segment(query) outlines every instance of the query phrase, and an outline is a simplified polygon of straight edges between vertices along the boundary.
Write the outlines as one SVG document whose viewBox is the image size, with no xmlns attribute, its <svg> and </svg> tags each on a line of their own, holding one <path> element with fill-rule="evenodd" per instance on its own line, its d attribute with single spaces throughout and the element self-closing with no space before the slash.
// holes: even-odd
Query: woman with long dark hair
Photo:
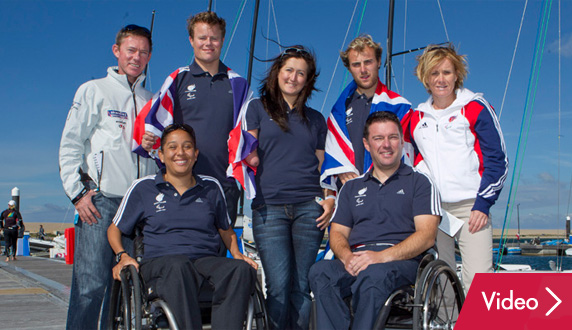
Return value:
<svg viewBox="0 0 572 330">
<path fill-rule="evenodd" d="M 270 322 L 274 329 L 308 329 L 311 301 L 308 280 L 308 272 L 315 259 L 334 207 L 335 199 L 332 192 L 323 192 L 320 186 L 319 169 L 323 160 L 327 129 L 324 117 L 317 111 L 305 105 L 315 88 L 317 74 L 315 56 L 303 46 L 293 46 L 286 49 L 272 60 L 272 65 L 260 87 L 260 98 L 252 100 L 248 105 L 245 118 L 247 130 L 259 140 L 258 152 L 246 160 L 252 165 L 258 165 L 256 176 L 256 196 L 252 204 L 254 237 L 266 277 L 267 303 Z"/>
</svg>

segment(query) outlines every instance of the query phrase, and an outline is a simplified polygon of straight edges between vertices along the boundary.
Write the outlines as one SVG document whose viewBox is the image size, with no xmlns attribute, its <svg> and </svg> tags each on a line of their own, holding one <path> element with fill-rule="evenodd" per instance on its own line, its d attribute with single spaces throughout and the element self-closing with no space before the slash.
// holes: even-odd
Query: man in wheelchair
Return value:
<svg viewBox="0 0 572 330">
<path fill-rule="evenodd" d="M 323 329 L 360 329 L 372 329 L 382 305 L 393 291 L 402 286 L 415 283 L 416 275 L 421 253 L 434 246 L 441 213 L 439 195 L 429 178 L 402 163 L 403 131 L 397 116 L 389 112 L 371 113 L 365 124 L 363 142 L 373 161 L 372 169 L 363 175 L 347 182 L 340 191 L 330 231 L 330 245 L 337 259 L 320 261 L 311 268 L 309 276 L 316 303 L 317 329 Z M 350 296 L 354 316 L 352 324 L 350 311 L 344 299 Z"/>
<path fill-rule="evenodd" d="M 188 124 L 175 124 L 167 127 L 163 132 L 159 157 L 166 167 L 155 175 L 136 180 L 128 190 L 108 231 L 109 242 L 116 255 L 118 263 L 113 269 L 113 278 L 120 279 L 120 270 L 129 265 L 134 265 L 139 271 L 147 286 L 153 290 L 154 294 L 166 301 L 173 313 L 180 329 L 202 329 L 198 295 L 202 283 L 207 280 L 214 287 L 212 317 L 212 329 L 242 329 L 249 298 L 255 287 L 257 263 L 239 252 L 236 235 L 231 227 L 222 189 L 218 181 L 212 177 L 193 174 L 193 168 L 198 156 L 194 131 Z M 143 225 L 143 237 L 144 252 L 141 264 L 125 251 L 121 241 L 121 234 L 130 235 L 136 226 Z M 219 234 L 234 259 L 218 257 L 219 245 Z"/>
</svg>

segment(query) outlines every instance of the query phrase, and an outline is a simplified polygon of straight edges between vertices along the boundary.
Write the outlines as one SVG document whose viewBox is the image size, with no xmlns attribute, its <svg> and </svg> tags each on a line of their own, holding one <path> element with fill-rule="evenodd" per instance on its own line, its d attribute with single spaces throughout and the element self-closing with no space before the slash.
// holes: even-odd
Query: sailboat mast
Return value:
<svg viewBox="0 0 572 330">
<path fill-rule="evenodd" d="M 155 14 L 156 12 L 154 9 L 152 12 L 152 16 L 151 20 L 150 29 L 149 28 L 151 35 L 152 36 L 154 25 Z M 147 64 L 144 70 L 144 75 L 147 76 L 149 64 Z M 145 88 L 146 86 L 147 79 L 145 79 L 142 84 L 142 87 Z"/>
<path fill-rule="evenodd" d="M 256 0 L 255 3 L 253 22 L 251 34 L 250 50 L 249 55 L 249 57 L 247 79 L 249 85 L 250 87 L 252 72 L 253 60 L 254 54 L 255 44 L 257 25 L 259 8 L 260 0 Z"/>
<path fill-rule="evenodd" d="M 255 5 L 253 20 L 251 35 L 250 49 L 249 54 L 249 58 L 247 72 L 247 80 L 249 87 L 251 84 L 252 69 L 253 63 L 254 54 L 256 35 L 257 25 L 260 0 L 256 0 Z M 240 216 L 244 215 L 244 190 L 241 189 L 241 193 L 238 211 L 238 215 Z"/>
<path fill-rule="evenodd" d="M 392 54 L 393 36 L 394 14 L 394 0 L 389 0 L 388 23 L 388 34 L 387 38 L 386 57 L 386 79 L 385 83 L 388 89 L 391 89 L 391 83 L 392 61 Z"/>
</svg>

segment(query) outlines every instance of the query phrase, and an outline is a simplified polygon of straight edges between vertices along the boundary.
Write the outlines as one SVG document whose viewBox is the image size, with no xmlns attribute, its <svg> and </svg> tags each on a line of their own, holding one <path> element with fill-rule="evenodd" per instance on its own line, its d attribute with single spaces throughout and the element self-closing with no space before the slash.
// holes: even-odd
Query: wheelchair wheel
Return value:
<svg viewBox="0 0 572 330">
<path fill-rule="evenodd" d="M 141 285 L 138 273 L 134 266 L 131 266 L 121 271 L 121 281 L 114 281 L 110 304 L 110 319 L 108 323 L 109 327 L 114 330 L 140 330 L 142 327 L 142 300 Z"/>
<path fill-rule="evenodd" d="M 434 260 L 427 265 L 423 271 L 416 286 L 415 292 L 413 316 L 413 330 L 453 329 L 460 313 L 465 298 L 461 283 L 456 274 L 443 260 Z"/>
<path fill-rule="evenodd" d="M 156 299 L 151 301 L 149 305 L 148 313 L 145 313 L 148 324 L 150 329 L 162 329 L 177 330 L 179 329 L 176 322 L 175 318 L 172 312 L 168 306 L 162 299 Z"/>
<path fill-rule="evenodd" d="M 246 322 L 245 327 L 246 330 L 251 330 L 254 328 L 258 330 L 261 329 L 269 329 L 268 316 L 266 309 L 265 301 L 260 284 L 256 280 L 255 288 L 254 292 L 249 300 L 249 306 L 248 306 Z M 255 325 L 255 327 L 252 326 Z"/>
</svg>

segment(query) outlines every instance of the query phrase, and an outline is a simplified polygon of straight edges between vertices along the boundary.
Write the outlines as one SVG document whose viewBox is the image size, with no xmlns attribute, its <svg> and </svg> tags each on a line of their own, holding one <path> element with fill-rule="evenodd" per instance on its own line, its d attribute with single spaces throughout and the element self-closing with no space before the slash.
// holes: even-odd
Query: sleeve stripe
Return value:
<svg viewBox="0 0 572 330">
<path fill-rule="evenodd" d="M 227 210 L 226 197 L 223 189 L 219 181 L 215 178 L 210 176 L 198 174 L 198 178 L 199 176 L 202 180 L 214 182 L 218 186 L 219 190 L 222 195 L 225 207 L 226 211 Z M 226 213 L 227 221 L 229 225 L 232 223 L 229 214 L 228 216 L 228 211 L 224 213 Z"/>
<path fill-rule="evenodd" d="M 441 204 L 440 195 L 438 189 L 429 176 L 422 172 L 417 170 L 418 169 L 413 169 L 413 171 L 422 175 L 427 178 L 431 186 L 431 211 L 433 215 L 443 216 L 442 215 Z"/>
<path fill-rule="evenodd" d="M 508 174 L 508 156 L 506 150 L 504 139 L 500 126 L 498 119 L 494 111 L 488 102 L 482 97 L 478 97 L 477 100 L 486 108 L 490 115 L 494 124 L 497 133 L 499 137 L 502 152 L 504 155 L 504 171 L 497 181 L 488 185 L 485 189 L 478 193 L 478 195 L 484 198 L 490 198 L 498 194 L 503 187 L 505 181 Z"/>
<path fill-rule="evenodd" d="M 137 185 L 143 181 L 150 180 L 154 180 L 156 175 L 157 174 L 153 174 L 153 175 L 146 176 L 142 178 L 135 180 L 132 184 L 127 191 L 120 204 L 118 208 L 118 210 L 113 219 L 112 222 L 117 226 L 120 222 L 123 216 L 128 199 L 129 199 L 132 192 Z"/>
</svg>

